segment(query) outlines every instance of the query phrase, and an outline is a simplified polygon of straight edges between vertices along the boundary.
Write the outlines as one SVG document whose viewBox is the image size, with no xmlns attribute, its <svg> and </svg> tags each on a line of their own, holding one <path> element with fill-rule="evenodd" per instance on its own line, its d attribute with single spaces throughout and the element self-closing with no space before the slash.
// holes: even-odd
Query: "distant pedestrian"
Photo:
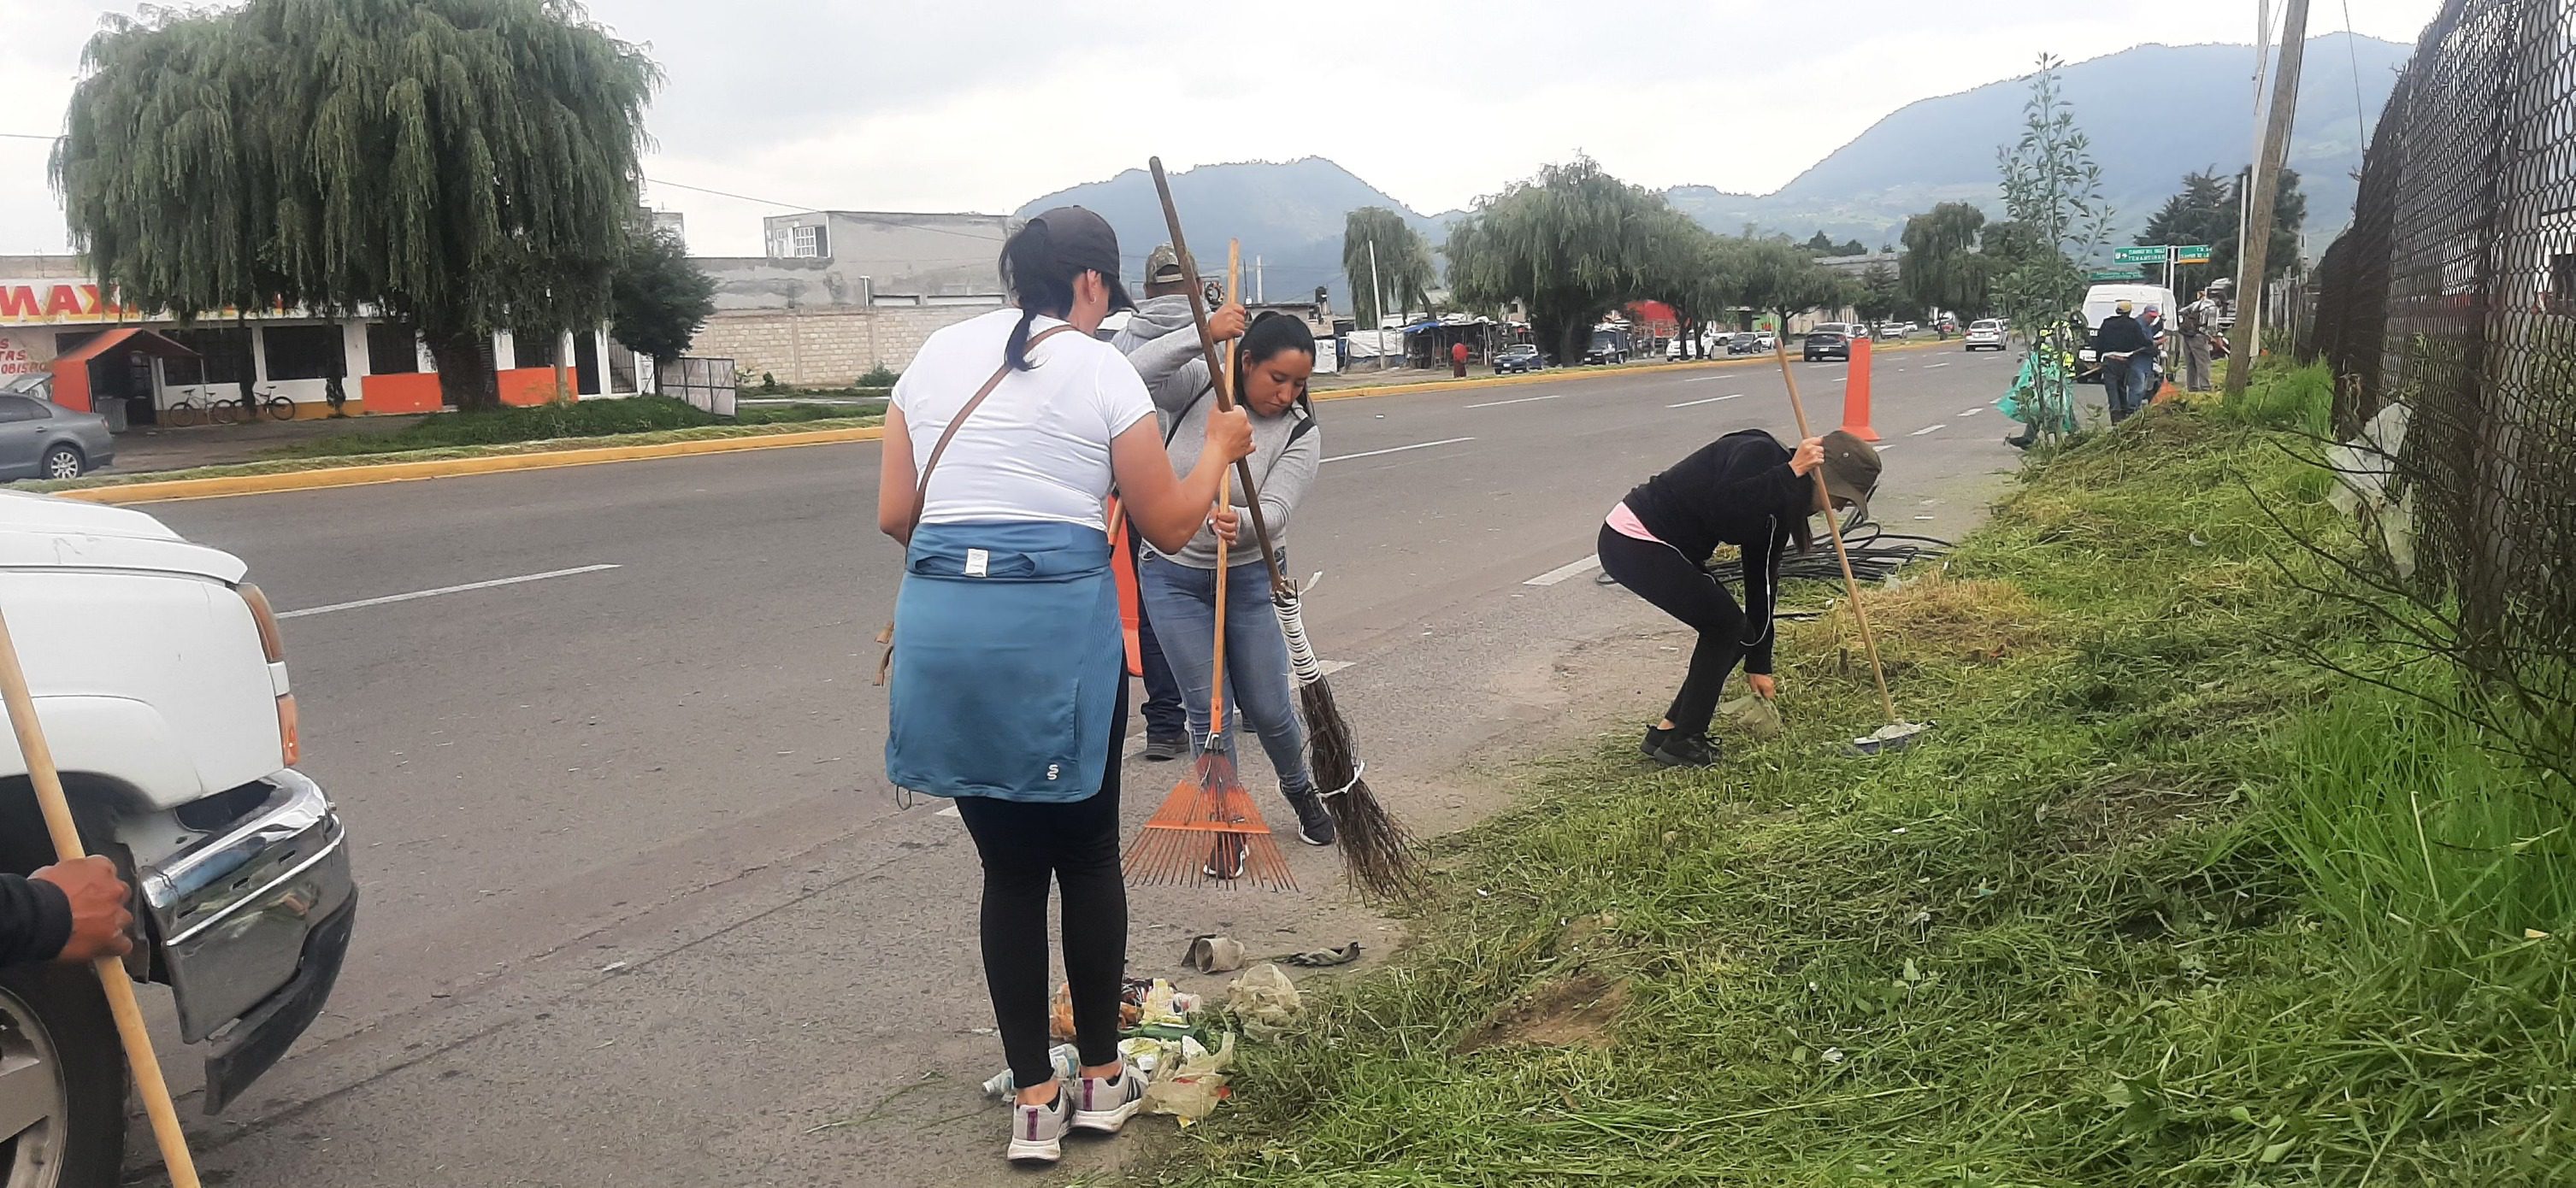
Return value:
<svg viewBox="0 0 2576 1188">
<path fill-rule="evenodd" d="M 2213 335 L 2216 329 L 2219 313 L 2210 288 L 2203 287 L 2196 300 L 2182 309 L 2177 318 L 2182 335 L 2186 369 L 2186 388 L 2192 392 L 2212 391 L 2211 369 L 2213 356 Z"/>
<path fill-rule="evenodd" d="M 2118 302 L 2114 312 L 2093 332 L 2092 343 L 2109 407 L 2111 421 L 2116 425 L 2133 414 L 2142 404 L 2136 360 L 2142 354 L 2151 356 L 2154 342 L 2143 325 L 2133 314 L 2133 303 L 2123 300 Z"/>
<path fill-rule="evenodd" d="M 1466 378 L 1467 370 L 1470 351 L 1466 343 L 1461 341 L 1452 345 L 1450 352 L 1453 369 L 1453 378 Z"/>
<path fill-rule="evenodd" d="M 981 954 L 998 1030 L 1017 1090 L 1006 1154 L 1013 1162 L 1056 1162 L 1067 1130 L 1115 1133 L 1141 1106 L 1145 1078 L 1118 1053 L 1129 921 L 1120 846 L 1119 775 L 1128 690 L 1103 505 L 1115 485 L 1130 521 L 1156 548 L 1181 549 L 1206 521 L 1226 466 L 1251 452 L 1252 428 L 1242 412 L 1208 414 L 1195 466 L 1176 479 L 1150 397 L 1131 364 L 1093 335 L 1111 310 L 1132 307 L 1118 281 L 1120 253 L 1108 222 L 1077 206 L 1035 215 L 1005 242 L 999 273 L 1015 305 L 934 332 L 895 385 L 885 418 L 878 527 L 907 547 L 893 639 L 886 767 L 894 786 L 951 799 L 982 863 Z M 1052 883 L 1062 888 L 1061 938 L 1080 1063 L 1074 1084 L 1062 1084 L 1050 1056 L 1048 900 Z"/>
</svg>

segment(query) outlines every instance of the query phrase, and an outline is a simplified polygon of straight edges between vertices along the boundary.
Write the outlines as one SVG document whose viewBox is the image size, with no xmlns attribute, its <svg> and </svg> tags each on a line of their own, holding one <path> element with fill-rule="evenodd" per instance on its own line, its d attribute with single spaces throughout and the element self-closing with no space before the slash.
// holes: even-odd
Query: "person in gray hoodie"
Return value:
<svg viewBox="0 0 2576 1188">
<path fill-rule="evenodd" d="M 1160 633 L 1162 648 L 1182 689 L 1194 751 L 1209 747 L 1217 581 L 1227 582 L 1225 630 L 1228 684 L 1246 725 L 1259 737 L 1307 845 L 1332 844 L 1333 822 L 1313 784 L 1285 643 L 1270 603 L 1269 571 L 1250 528 L 1246 492 L 1236 487 L 1233 506 L 1217 508 L 1201 531 L 1176 553 L 1148 550 L 1138 566 L 1142 598 Z M 1256 444 L 1248 462 L 1259 493 L 1261 512 L 1284 569 L 1286 538 L 1296 507 L 1311 486 L 1322 462 L 1321 434 L 1306 392 L 1316 346 L 1311 331 L 1300 318 L 1264 312 L 1233 346 L 1235 398 L 1250 414 Z M 1197 449 L 1195 432 L 1217 408 L 1204 357 L 1193 339 L 1183 351 L 1167 335 L 1130 356 L 1164 418 L 1164 430 L 1176 467 Z M 1221 536 L 1229 545 L 1227 571 L 1218 574 L 1217 546 Z M 1210 866 L 1221 877 L 1236 873 L 1219 860 Z M 1231 744 L 1221 731 L 1216 745 Z"/>
<path fill-rule="evenodd" d="M 1164 243 L 1148 255 L 1145 272 L 1145 300 L 1137 305 L 1124 325 L 1110 337 L 1112 347 L 1130 357 L 1151 343 L 1198 345 L 1189 290 L 1176 250 Z M 1149 608 L 1139 605 L 1138 647 L 1145 697 L 1139 710 L 1147 731 L 1142 756 L 1151 761 L 1173 760 L 1189 748 L 1186 720 L 1179 686 L 1162 651 Z M 1229 307 L 1233 320 L 1211 319 L 1219 341 L 1240 333 L 1241 310 Z"/>
</svg>

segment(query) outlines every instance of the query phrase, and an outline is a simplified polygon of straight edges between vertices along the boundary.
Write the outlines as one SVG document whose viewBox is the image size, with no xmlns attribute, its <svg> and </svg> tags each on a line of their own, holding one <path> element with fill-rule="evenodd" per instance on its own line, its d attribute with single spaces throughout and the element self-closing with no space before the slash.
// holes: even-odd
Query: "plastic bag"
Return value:
<svg viewBox="0 0 2576 1188">
<path fill-rule="evenodd" d="M 1278 964 L 1266 962 L 1253 967 L 1227 987 L 1226 1003 L 1252 1039 L 1269 1039 L 1285 1032 L 1301 1010 L 1301 998 L 1295 986 Z"/>
<path fill-rule="evenodd" d="M 1748 695 L 1722 702 L 1718 708 L 1720 713 L 1755 738 L 1770 738 L 1779 735 L 1783 728 L 1782 718 L 1775 701 L 1755 695 Z"/>
<path fill-rule="evenodd" d="M 1179 1041 L 1179 1060 L 1169 1071 L 1155 1076 L 1148 1084 L 1142 1101 L 1147 1112 L 1177 1116 L 1185 1125 L 1212 1112 L 1218 1102 L 1228 1096 L 1226 1071 L 1234 1058 L 1234 1035 L 1229 1031 L 1212 1052 L 1192 1038 Z"/>
</svg>

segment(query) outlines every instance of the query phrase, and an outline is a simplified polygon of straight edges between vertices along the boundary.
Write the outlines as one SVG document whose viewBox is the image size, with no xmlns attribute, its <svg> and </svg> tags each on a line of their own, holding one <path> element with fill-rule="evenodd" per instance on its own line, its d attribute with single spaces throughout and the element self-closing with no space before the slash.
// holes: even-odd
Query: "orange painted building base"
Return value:
<svg viewBox="0 0 2576 1188">
<path fill-rule="evenodd" d="M 557 399 L 558 389 L 555 369 L 551 366 L 502 370 L 497 373 L 497 394 L 501 403 L 508 406 L 527 407 L 551 403 Z M 568 383 L 572 373 L 567 369 L 565 377 Z"/>
<path fill-rule="evenodd" d="M 438 412 L 443 407 L 438 375 L 434 372 L 370 375 L 359 380 L 362 412 L 370 414 Z"/>
</svg>

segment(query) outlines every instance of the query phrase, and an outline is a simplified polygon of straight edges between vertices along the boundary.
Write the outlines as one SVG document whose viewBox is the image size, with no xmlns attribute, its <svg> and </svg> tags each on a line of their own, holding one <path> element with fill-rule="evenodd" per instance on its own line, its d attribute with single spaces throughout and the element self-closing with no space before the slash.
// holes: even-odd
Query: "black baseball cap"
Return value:
<svg viewBox="0 0 2576 1188">
<path fill-rule="evenodd" d="M 1119 280 L 1120 257 L 1116 234 L 1105 219 L 1083 207 L 1076 205 L 1053 208 L 1030 218 L 1029 224 L 1044 224 L 1055 259 L 1077 271 L 1098 271 L 1109 287 L 1109 307 L 1112 311 L 1134 309 L 1135 305 Z"/>
</svg>

